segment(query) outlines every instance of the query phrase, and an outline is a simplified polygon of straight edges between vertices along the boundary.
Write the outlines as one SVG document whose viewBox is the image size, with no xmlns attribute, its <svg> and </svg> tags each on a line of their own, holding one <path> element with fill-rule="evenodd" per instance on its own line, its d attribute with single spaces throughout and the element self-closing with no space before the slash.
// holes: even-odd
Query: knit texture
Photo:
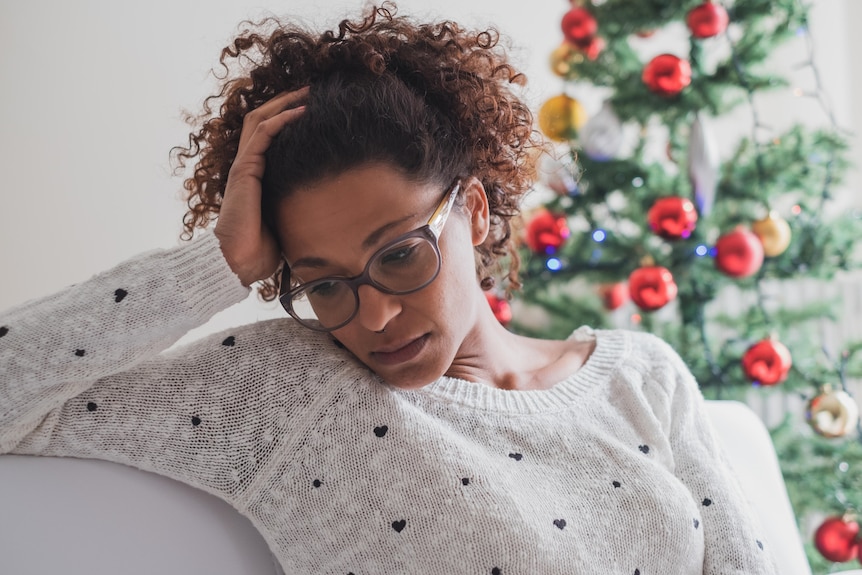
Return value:
<svg viewBox="0 0 862 575">
<path fill-rule="evenodd" d="M 595 341 L 595 351 L 581 369 L 546 391 L 508 391 L 445 376 L 418 391 L 404 391 L 388 386 L 327 335 L 305 330 L 288 318 L 251 324 L 164 352 L 187 331 L 249 295 L 223 259 L 214 236 L 206 235 L 181 247 L 144 254 L 86 282 L 0 314 L 0 452 L 100 458 L 165 475 L 221 497 L 250 519 L 267 541 L 285 573 L 345 574 L 638 575 L 745 575 L 778 573 L 765 541 L 711 431 L 697 385 L 677 354 L 658 338 L 641 332 L 578 330 L 570 337 Z"/>
</svg>

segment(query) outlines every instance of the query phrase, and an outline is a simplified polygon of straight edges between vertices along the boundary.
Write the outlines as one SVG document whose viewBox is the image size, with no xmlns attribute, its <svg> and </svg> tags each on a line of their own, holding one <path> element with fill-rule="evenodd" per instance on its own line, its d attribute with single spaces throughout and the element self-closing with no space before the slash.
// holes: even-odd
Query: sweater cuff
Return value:
<svg viewBox="0 0 862 575">
<path fill-rule="evenodd" d="M 247 298 L 251 290 L 242 284 L 239 278 L 232 270 L 223 255 L 217 238 L 212 232 L 206 232 L 190 242 L 168 250 L 166 257 L 168 271 L 175 279 L 180 290 L 186 300 L 186 306 L 194 316 L 208 320 L 213 315 Z"/>
</svg>

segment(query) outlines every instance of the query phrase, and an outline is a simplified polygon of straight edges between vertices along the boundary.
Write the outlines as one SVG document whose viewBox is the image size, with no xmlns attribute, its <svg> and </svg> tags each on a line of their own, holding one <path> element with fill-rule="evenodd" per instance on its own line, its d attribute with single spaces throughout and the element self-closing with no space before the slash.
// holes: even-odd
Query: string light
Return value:
<svg viewBox="0 0 862 575">
<path fill-rule="evenodd" d="M 546 267 L 551 271 L 555 272 L 561 270 L 563 266 L 561 260 L 551 257 L 546 262 Z"/>
<path fill-rule="evenodd" d="M 605 231 L 601 229 L 598 229 L 594 231 L 592 235 L 592 239 L 596 242 L 600 243 L 604 241 L 607 237 L 607 235 Z"/>
<path fill-rule="evenodd" d="M 705 245 L 703 244 L 699 244 L 695 249 L 695 254 L 700 257 L 706 256 L 709 252 L 709 248 Z"/>
<path fill-rule="evenodd" d="M 644 181 L 643 178 L 639 177 L 635 177 L 632 181 L 632 186 L 636 188 L 640 188 L 644 185 Z"/>
</svg>

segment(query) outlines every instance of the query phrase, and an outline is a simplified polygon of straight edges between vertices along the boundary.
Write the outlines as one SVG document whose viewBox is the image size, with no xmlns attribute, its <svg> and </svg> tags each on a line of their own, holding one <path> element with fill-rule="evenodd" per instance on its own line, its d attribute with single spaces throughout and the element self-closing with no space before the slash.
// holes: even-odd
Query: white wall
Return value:
<svg viewBox="0 0 862 575">
<path fill-rule="evenodd" d="M 181 119 L 183 109 L 196 111 L 212 84 L 208 74 L 241 20 L 265 15 L 260 3 L 249 0 L 151 0 L 146 2 L 33 0 L 25 2 L 0 1 L 0 282 L 0 310 L 88 277 L 140 251 L 176 244 L 185 207 L 180 200 L 181 180 L 170 175 L 168 150 L 184 142 L 188 131 Z M 527 4 L 494 0 L 438 0 L 431 9 L 428 0 L 400 0 L 401 13 L 441 15 L 474 26 L 496 25 L 514 41 L 516 59 L 532 79 L 527 98 L 535 105 L 561 88 L 560 82 L 547 71 L 547 55 L 562 40 L 557 23 L 569 4 L 564 0 L 536 0 Z M 813 23 L 823 74 L 843 125 L 858 132 L 862 126 L 862 116 L 851 95 L 860 91 L 862 64 L 849 57 L 862 46 L 856 27 L 862 8 L 851 0 L 818 0 Z M 362 6 L 362 0 L 295 0 L 289 3 L 269 3 L 269 11 L 296 15 L 310 22 L 330 25 Z M 251 299 L 217 319 L 216 326 L 280 315 L 281 311 Z M 813 116 L 789 95 L 775 112 L 778 118 Z M 784 50 L 779 64 L 788 68 L 804 56 L 800 42 Z M 858 174 L 848 196 L 857 205 Z M 862 165 L 858 147 L 854 158 Z"/>
</svg>

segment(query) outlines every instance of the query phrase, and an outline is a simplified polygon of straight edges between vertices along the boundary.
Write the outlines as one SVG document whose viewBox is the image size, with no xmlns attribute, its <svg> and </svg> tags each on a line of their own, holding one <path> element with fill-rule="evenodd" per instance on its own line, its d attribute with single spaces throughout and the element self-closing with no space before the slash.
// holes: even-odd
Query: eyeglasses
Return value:
<svg viewBox="0 0 862 575">
<path fill-rule="evenodd" d="M 425 225 L 399 237 L 388 243 L 373 254 L 360 275 L 351 278 L 331 276 L 300 284 L 279 296 L 279 301 L 286 311 L 302 325 L 316 331 L 326 332 L 338 329 L 349 323 L 357 314 L 359 307 L 358 287 L 362 285 L 369 285 L 386 294 L 403 295 L 413 293 L 429 285 L 439 274 L 442 260 L 438 244 L 438 240 L 460 189 L 461 181 L 456 179 Z M 281 282 L 282 290 L 289 286 L 290 274 L 289 266 L 285 264 Z"/>
</svg>

